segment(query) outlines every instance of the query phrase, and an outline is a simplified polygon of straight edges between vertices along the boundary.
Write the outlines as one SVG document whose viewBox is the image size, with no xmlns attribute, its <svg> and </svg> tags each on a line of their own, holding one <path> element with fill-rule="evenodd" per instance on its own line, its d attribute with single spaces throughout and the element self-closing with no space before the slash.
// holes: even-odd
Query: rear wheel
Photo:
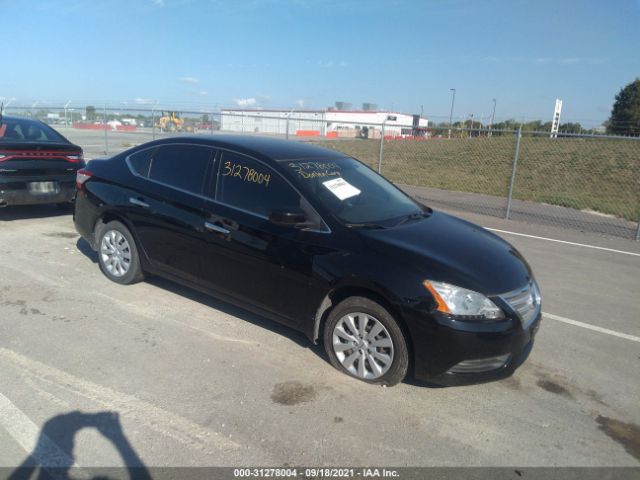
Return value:
<svg viewBox="0 0 640 480">
<path fill-rule="evenodd" d="M 141 267 L 138 251 L 134 240 L 129 230 L 121 223 L 117 221 L 112 221 L 105 224 L 100 223 L 96 230 L 96 237 L 98 244 L 98 255 L 100 267 L 105 276 L 116 283 L 123 284 L 132 284 L 143 280 L 144 276 Z"/>
<path fill-rule="evenodd" d="M 401 382 L 407 374 L 409 357 L 405 337 L 397 322 L 389 312 L 379 304 L 365 297 L 351 297 L 339 303 L 332 311 L 327 319 L 324 331 L 324 343 L 326 352 L 333 366 L 351 376 L 368 383 L 391 386 Z"/>
</svg>

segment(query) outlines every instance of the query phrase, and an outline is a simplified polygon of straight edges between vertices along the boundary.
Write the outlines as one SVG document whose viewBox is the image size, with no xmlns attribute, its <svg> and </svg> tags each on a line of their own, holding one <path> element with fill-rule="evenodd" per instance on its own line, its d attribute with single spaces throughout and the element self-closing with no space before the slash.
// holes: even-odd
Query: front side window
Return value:
<svg viewBox="0 0 640 480">
<path fill-rule="evenodd" d="M 201 194 L 209 161 L 212 157 L 214 150 L 208 147 L 192 145 L 166 145 L 158 148 L 151 158 L 149 169 L 149 178 L 158 182 L 193 193 Z M 140 158 L 143 169 L 144 167 L 144 158 Z"/>
<path fill-rule="evenodd" d="M 223 152 L 220 164 L 216 194 L 216 200 L 233 207 L 242 209 L 255 214 L 268 218 L 275 210 L 301 207 L 301 197 L 285 180 L 267 166 L 246 156 L 230 152 Z"/>
</svg>

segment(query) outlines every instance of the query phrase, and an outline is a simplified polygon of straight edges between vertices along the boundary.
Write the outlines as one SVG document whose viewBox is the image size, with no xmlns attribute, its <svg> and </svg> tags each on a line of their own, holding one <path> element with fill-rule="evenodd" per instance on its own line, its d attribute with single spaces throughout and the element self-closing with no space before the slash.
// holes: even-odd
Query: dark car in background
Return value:
<svg viewBox="0 0 640 480">
<path fill-rule="evenodd" d="M 331 363 L 343 372 L 369 383 L 392 385 L 402 380 L 411 368 L 419 379 L 447 385 L 473 383 L 503 378 L 512 374 L 530 353 L 541 316 L 540 294 L 530 267 L 518 251 L 504 240 L 480 227 L 421 205 L 362 163 L 337 152 L 296 142 L 264 138 L 219 135 L 208 137 L 180 137 L 149 142 L 108 159 L 92 161 L 78 173 L 74 219 L 77 230 L 98 253 L 100 268 L 108 278 L 123 285 L 139 281 L 148 273 L 160 275 L 221 298 L 304 332 L 313 341 L 322 340 Z"/>
<path fill-rule="evenodd" d="M 49 203 L 65 204 L 74 200 L 76 172 L 85 166 L 82 148 L 73 144 L 51 127 L 40 121 L 25 118 L 0 116 L 0 207 L 11 205 L 25 205 Z"/>
</svg>

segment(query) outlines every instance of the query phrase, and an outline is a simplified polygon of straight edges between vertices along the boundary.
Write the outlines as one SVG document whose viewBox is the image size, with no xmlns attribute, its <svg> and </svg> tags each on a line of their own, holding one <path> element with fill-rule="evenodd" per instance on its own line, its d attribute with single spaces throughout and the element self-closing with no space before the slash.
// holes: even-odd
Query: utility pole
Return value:
<svg viewBox="0 0 640 480">
<path fill-rule="evenodd" d="M 496 104 L 497 102 L 495 98 L 492 99 L 493 104 L 493 108 L 490 121 L 489 128 L 488 127 L 489 131 L 488 136 L 492 137 L 492 133 L 491 131 L 493 127 L 495 116 Z"/>
<path fill-rule="evenodd" d="M 455 98 L 456 93 L 456 89 L 454 88 L 450 88 L 450 91 L 452 91 L 452 98 L 450 114 L 449 125 L 448 137 L 450 140 L 451 136 L 452 119 L 453 115 Z"/>
<path fill-rule="evenodd" d="M 67 116 L 67 108 L 71 102 L 70 100 L 65 104 L 64 108 L 65 126 L 66 127 L 68 127 Z"/>
</svg>

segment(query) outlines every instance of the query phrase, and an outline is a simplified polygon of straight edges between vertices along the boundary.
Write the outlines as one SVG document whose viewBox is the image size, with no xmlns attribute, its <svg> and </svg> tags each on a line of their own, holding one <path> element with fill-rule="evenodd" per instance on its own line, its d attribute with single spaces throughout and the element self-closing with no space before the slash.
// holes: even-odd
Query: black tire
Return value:
<svg viewBox="0 0 640 480">
<path fill-rule="evenodd" d="M 341 302 L 332 309 L 325 323 L 324 332 L 324 347 L 332 365 L 339 370 L 364 382 L 378 385 L 393 386 L 400 382 L 406 377 L 409 363 L 409 355 L 406 338 L 398 323 L 386 309 L 371 299 L 364 297 L 349 297 Z M 383 325 L 387 332 L 380 333 L 385 337 L 391 337 L 393 355 L 390 367 L 380 377 L 369 379 L 363 378 L 351 372 L 343 365 L 338 357 L 333 344 L 333 334 L 336 326 L 345 316 L 357 312 L 364 313 Z M 363 364 L 373 372 L 368 359 Z M 356 359 L 357 364 L 362 360 Z"/>
<path fill-rule="evenodd" d="M 114 282 L 124 285 L 134 284 L 143 280 L 144 276 L 141 266 L 140 259 L 137 246 L 133 237 L 127 227 L 118 221 L 112 221 L 105 224 L 101 222 L 97 225 L 95 234 L 98 250 L 98 259 L 101 270 L 105 276 Z M 102 251 L 103 238 L 111 232 L 118 232 L 127 241 L 130 258 L 128 268 L 125 273 L 119 275 L 112 272 L 105 262 L 104 255 Z"/>
</svg>

